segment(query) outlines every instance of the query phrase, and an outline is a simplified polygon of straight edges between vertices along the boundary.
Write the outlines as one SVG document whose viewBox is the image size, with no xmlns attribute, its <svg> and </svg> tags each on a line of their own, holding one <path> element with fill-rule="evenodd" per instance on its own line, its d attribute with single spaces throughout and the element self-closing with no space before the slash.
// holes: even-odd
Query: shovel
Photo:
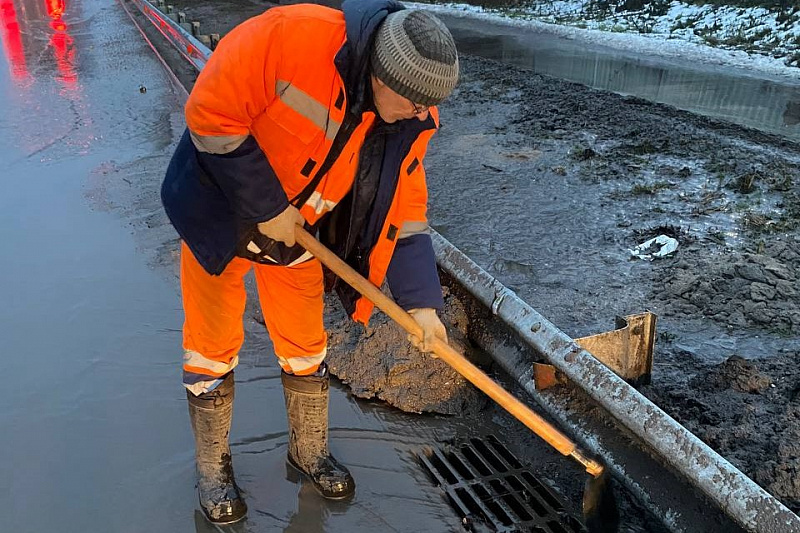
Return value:
<svg viewBox="0 0 800 533">
<path fill-rule="evenodd" d="M 586 483 L 583 501 L 584 520 L 590 533 L 609 533 L 617 531 L 619 519 L 618 510 L 605 467 L 580 451 L 575 443 L 500 386 L 482 371 L 445 342 L 437 338 L 432 347 L 435 355 L 445 362 L 563 455 L 572 457 L 582 465 L 590 476 Z M 301 227 L 297 226 L 295 230 L 296 241 L 340 278 L 373 303 L 409 333 L 419 338 L 423 337 L 422 329 L 412 317 L 370 282 L 353 269 Z"/>
</svg>

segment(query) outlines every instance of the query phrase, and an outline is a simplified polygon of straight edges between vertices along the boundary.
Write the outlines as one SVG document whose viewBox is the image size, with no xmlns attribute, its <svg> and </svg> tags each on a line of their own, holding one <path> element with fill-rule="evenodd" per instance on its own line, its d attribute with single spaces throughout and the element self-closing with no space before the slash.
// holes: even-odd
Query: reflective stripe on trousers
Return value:
<svg viewBox="0 0 800 533">
<path fill-rule="evenodd" d="M 323 324 L 323 281 L 321 265 L 316 258 L 291 267 L 256 264 L 242 258 L 234 258 L 220 276 L 213 276 L 207 273 L 194 257 L 186 245 L 182 242 L 181 255 L 181 285 L 185 318 L 183 333 L 184 363 L 184 385 L 196 395 L 216 387 L 218 379 L 238 365 L 238 356 L 244 340 L 243 318 L 246 302 L 245 275 L 253 268 L 263 316 L 279 362 L 284 371 L 300 375 L 313 374 L 326 356 L 327 337 Z"/>
</svg>

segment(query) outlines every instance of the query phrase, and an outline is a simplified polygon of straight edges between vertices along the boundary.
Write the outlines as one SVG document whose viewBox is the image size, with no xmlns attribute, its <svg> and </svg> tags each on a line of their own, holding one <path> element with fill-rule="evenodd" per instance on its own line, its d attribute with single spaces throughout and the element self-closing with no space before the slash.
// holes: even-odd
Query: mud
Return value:
<svg viewBox="0 0 800 533">
<path fill-rule="evenodd" d="M 719 365 L 708 366 L 697 370 L 684 387 L 648 386 L 642 391 L 680 422 L 713 448 L 719 451 L 737 467 L 796 512 L 800 509 L 800 390 L 800 380 L 797 369 L 797 363 L 800 353 L 790 353 L 764 360 L 751 361 L 735 354 Z"/>
<path fill-rule="evenodd" d="M 677 315 L 704 316 L 731 329 L 764 328 L 784 335 L 794 335 L 800 332 L 800 310 L 798 306 L 798 263 L 800 259 L 800 242 L 793 240 L 772 242 L 764 245 L 763 252 L 738 254 L 727 251 L 715 257 L 710 257 L 694 252 L 699 257 L 678 259 L 663 279 L 663 290 L 655 296 L 663 302 L 668 313 Z"/>
<path fill-rule="evenodd" d="M 798 359 L 797 323 L 800 301 L 797 294 L 798 250 L 799 147 L 787 140 L 639 100 L 597 91 L 481 59 L 465 58 L 458 96 L 443 107 L 444 126 L 427 166 L 433 192 L 433 225 L 565 331 L 577 337 L 610 329 L 612 317 L 652 309 L 660 318 L 652 384 L 643 392 L 796 512 L 798 504 L 796 433 L 800 424 L 790 392 L 800 383 L 800 372 L 793 362 Z M 657 234 L 666 234 L 680 241 L 676 255 L 649 263 L 631 258 L 627 250 Z M 483 196 L 480 213 L 460 213 L 456 207 L 466 196 L 476 197 L 478 189 L 497 191 L 497 200 Z M 469 143 L 470 155 L 454 160 L 450 155 Z M 486 215 L 501 226 L 484 223 Z M 706 417 L 715 417 L 716 424 L 708 426 Z"/>
<path fill-rule="evenodd" d="M 789 140 L 633 98 L 600 91 L 476 57 L 462 57 L 462 81 L 451 99 L 441 106 L 442 126 L 425 159 L 431 200 L 430 215 L 432 226 L 574 338 L 612 328 L 614 317 L 650 309 L 660 316 L 652 384 L 642 389 L 646 395 L 796 512 L 800 509 L 798 388 L 800 384 L 798 329 L 800 306 L 797 290 L 800 181 L 800 147 Z M 445 366 L 433 361 L 439 372 L 404 342 L 405 335 L 377 314 L 366 337 L 330 306 L 331 368 L 359 397 L 380 399 L 414 412 L 455 412 L 476 407 L 467 388 Z M 677 254 L 651 263 L 632 259 L 628 249 L 662 232 L 679 239 Z M 230 16 L 216 12 L 215 25 L 262 11 L 264 4 L 242 3 L 202 4 L 209 14 L 218 6 L 240 5 Z M 454 332 L 462 326 L 456 312 Z M 198 19 L 187 5 L 189 19 Z"/>
<path fill-rule="evenodd" d="M 379 399 L 408 412 L 459 415 L 478 412 L 486 403 L 486 398 L 447 364 L 414 348 L 408 341 L 406 332 L 381 312 L 374 313 L 367 330 L 349 319 L 339 305 L 331 297 L 326 316 L 326 326 L 330 333 L 328 360 L 331 372 L 348 385 L 355 396 L 365 399 Z M 468 316 L 462 304 L 446 290 L 445 305 L 442 320 L 448 328 L 449 343 L 471 361 L 489 363 L 487 356 L 472 348 L 467 337 Z"/>
</svg>

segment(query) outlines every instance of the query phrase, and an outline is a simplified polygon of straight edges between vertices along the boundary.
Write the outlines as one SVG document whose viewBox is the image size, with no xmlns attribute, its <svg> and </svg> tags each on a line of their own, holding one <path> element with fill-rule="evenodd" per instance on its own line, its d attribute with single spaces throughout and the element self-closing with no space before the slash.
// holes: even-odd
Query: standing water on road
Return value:
<svg viewBox="0 0 800 533">
<path fill-rule="evenodd" d="M 132 32 L 122 25 L 115 3 L 15 0 L 1 4 L 0 32 L 0 156 L 4 186 L 0 201 L 0 239 L 3 243 L 1 333 L 4 346 L 4 406 L 0 414 L 0 497 L 8 510 L 1 528 L 6 531 L 129 531 L 147 529 L 168 531 L 157 524 L 187 496 L 172 479 L 188 478 L 186 437 L 181 429 L 183 418 L 171 357 L 179 340 L 179 304 L 166 280 L 151 270 L 125 225 L 111 212 L 113 187 L 132 187 L 143 162 L 154 153 L 162 153 L 171 139 L 170 114 L 176 103 L 157 64 L 141 58 L 147 48 L 126 44 Z M 145 95 L 138 90 L 141 80 L 149 80 Z"/>
<path fill-rule="evenodd" d="M 0 412 L 0 498 L 6 505 L 2 531 L 192 532 L 209 528 L 203 520 L 195 520 L 194 451 L 181 375 L 181 307 L 174 270 L 177 240 L 160 207 L 158 188 L 173 147 L 184 128 L 181 106 L 162 68 L 118 3 L 95 0 L 5 0 L 0 6 L 0 150 L 4 190 L 0 198 L 0 240 L 3 244 L 1 334 L 5 349 L 4 407 Z M 452 419 L 408 416 L 380 405 L 354 401 L 338 388 L 331 398 L 331 444 L 339 459 L 349 466 L 359 486 L 351 503 L 328 503 L 287 474 L 285 463 L 287 433 L 279 371 L 265 333 L 247 312 L 248 341 L 235 377 L 240 383 L 231 439 L 235 467 L 251 511 L 247 521 L 237 526 L 237 531 L 457 531 L 460 521 L 416 462 L 414 451 L 453 432 Z"/>
</svg>

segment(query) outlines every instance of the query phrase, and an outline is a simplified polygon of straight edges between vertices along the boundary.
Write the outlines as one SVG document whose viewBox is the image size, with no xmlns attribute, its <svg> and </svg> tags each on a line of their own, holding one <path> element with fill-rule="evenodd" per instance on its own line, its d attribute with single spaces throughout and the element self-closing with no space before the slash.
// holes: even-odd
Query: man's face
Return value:
<svg viewBox="0 0 800 533">
<path fill-rule="evenodd" d="M 382 119 L 389 124 L 400 120 L 416 118 L 421 121 L 427 120 L 429 114 L 427 106 L 418 105 L 395 92 L 375 76 L 371 76 L 374 103 L 377 110 Z"/>
</svg>

